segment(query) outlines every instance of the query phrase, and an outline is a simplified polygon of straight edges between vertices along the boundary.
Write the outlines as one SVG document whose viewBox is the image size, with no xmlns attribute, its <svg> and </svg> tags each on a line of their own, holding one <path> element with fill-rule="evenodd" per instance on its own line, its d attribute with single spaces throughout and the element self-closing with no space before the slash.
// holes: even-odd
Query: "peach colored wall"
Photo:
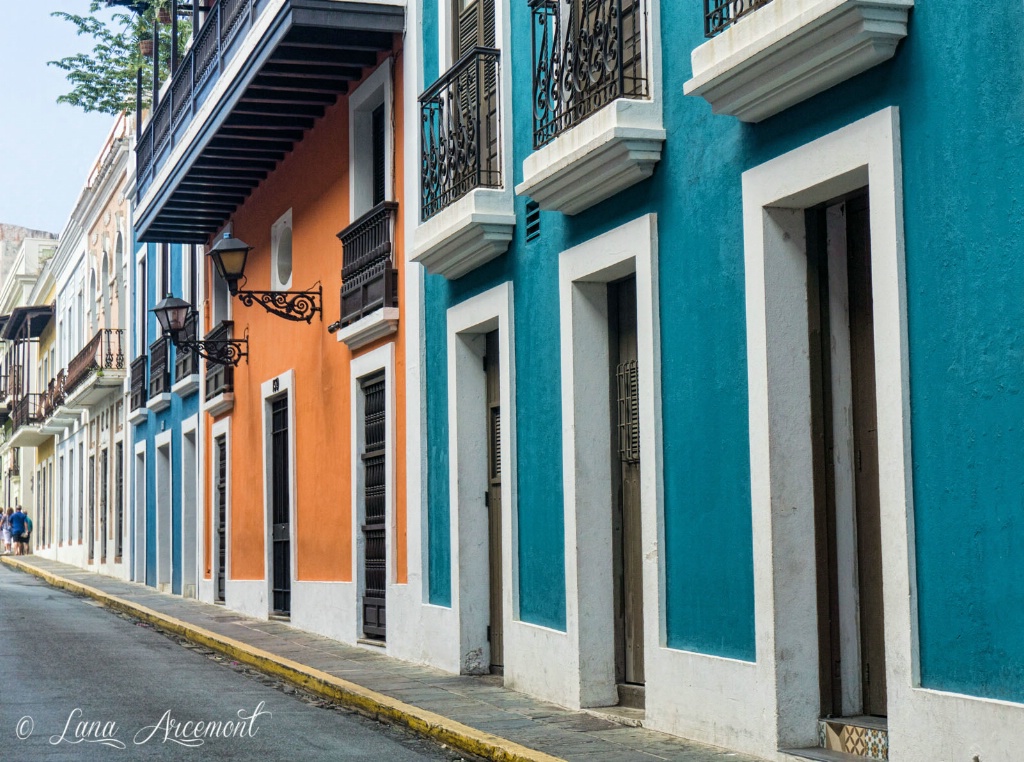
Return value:
<svg viewBox="0 0 1024 762">
<path fill-rule="evenodd" d="M 325 329 L 339 317 L 342 249 L 336 234 L 349 224 L 348 131 L 348 97 L 343 95 L 232 217 L 234 235 L 255 247 L 248 258 L 246 289 L 270 289 L 271 226 L 291 207 L 293 218 L 293 261 L 292 290 L 307 289 L 319 281 L 323 284 L 323 321 L 315 317 L 312 325 L 288 321 L 265 312 L 261 307 L 245 308 L 236 298 L 231 305 L 236 337 L 249 330 L 249 361 L 236 368 L 231 438 L 231 579 L 264 579 L 266 530 L 263 457 L 264 417 L 261 384 L 294 369 L 295 521 L 292 532 L 298 580 L 351 581 L 352 556 L 350 351 Z M 406 581 L 405 418 L 405 358 L 404 329 L 391 339 L 396 341 L 396 375 L 397 551 L 395 562 L 399 582 Z M 404 121 L 401 111 L 401 64 L 395 63 L 396 134 L 400 136 Z M 400 300 L 404 290 L 402 225 L 396 225 L 396 262 L 398 266 Z M 402 199 L 402 140 L 395 139 L 396 198 Z M 211 551 L 209 539 L 204 550 L 206 577 L 210 577 Z M 204 517 L 209 528 L 212 495 L 208 489 Z M 203 475 L 210 484 L 209 447 Z M 211 441 L 209 416 L 206 441 Z"/>
</svg>

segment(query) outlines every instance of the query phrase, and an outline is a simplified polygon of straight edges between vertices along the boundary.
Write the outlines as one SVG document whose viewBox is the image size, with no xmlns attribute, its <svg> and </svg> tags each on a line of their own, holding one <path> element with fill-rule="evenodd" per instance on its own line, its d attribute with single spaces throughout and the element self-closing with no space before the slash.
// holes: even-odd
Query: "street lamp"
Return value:
<svg viewBox="0 0 1024 762">
<path fill-rule="evenodd" d="M 248 344 L 247 337 L 242 339 L 228 339 L 198 340 L 195 335 L 197 313 L 189 303 L 168 293 L 165 298 L 152 309 L 164 333 L 169 336 L 174 346 L 183 351 L 194 351 L 200 356 L 216 364 L 237 366 L 242 357 L 248 357 Z"/>
<path fill-rule="evenodd" d="M 269 291 L 239 290 L 239 280 L 244 281 L 244 272 L 249 252 L 253 247 L 234 237 L 230 233 L 226 233 L 208 252 L 218 273 L 227 283 L 231 295 L 237 296 L 246 307 L 250 307 L 255 303 L 260 305 L 268 312 L 289 320 L 311 323 L 314 315 L 319 313 L 322 321 L 322 285 L 318 282 L 313 288 L 303 291 Z"/>
</svg>

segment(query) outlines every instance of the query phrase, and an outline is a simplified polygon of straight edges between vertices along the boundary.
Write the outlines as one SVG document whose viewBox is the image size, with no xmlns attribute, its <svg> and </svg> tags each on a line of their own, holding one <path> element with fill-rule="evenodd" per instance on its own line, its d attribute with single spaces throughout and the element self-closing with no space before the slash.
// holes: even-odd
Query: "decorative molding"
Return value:
<svg viewBox="0 0 1024 762">
<path fill-rule="evenodd" d="M 191 374 L 180 379 L 173 384 L 171 391 L 181 398 L 187 397 L 199 389 L 199 374 Z"/>
<path fill-rule="evenodd" d="M 233 392 L 224 392 L 205 402 L 202 409 L 211 416 L 218 416 L 233 409 L 234 401 L 234 396 Z"/>
<path fill-rule="evenodd" d="M 127 419 L 130 424 L 135 425 L 141 425 L 147 422 L 150 410 L 147 407 L 143 406 L 129 412 Z"/>
<path fill-rule="evenodd" d="M 696 48 L 691 55 L 693 78 L 683 85 L 686 95 L 699 95 L 710 103 L 715 113 L 735 116 L 746 122 L 759 122 L 893 57 L 898 42 L 906 36 L 908 15 L 915 0 L 774 0 L 767 5 L 743 17 L 719 35 Z"/>
<path fill-rule="evenodd" d="M 511 198 L 505 192 L 478 188 L 436 214 L 417 228 L 414 234 L 414 245 L 411 260 L 422 264 L 431 274 L 439 274 L 450 279 L 456 279 L 507 251 L 515 225 L 515 216 Z"/>
<path fill-rule="evenodd" d="M 523 163 L 523 182 L 516 186 L 516 193 L 531 197 L 543 209 L 574 215 L 650 177 L 660 157 L 666 133 L 663 128 L 660 109 L 653 102 L 618 99 L 529 156 Z"/>
<path fill-rule="evenodd" d="M 147 402 L 147 409 L 152 412 L 155 413 L 161 412 L 169 407 L 171 403 L 171 392 L 163 392 L 151 397 Z"/>
<path fill-rule="evenodd" d="M 355 351 L 381 338 L 397 332 L 400 310 L 397 308 L 382 308 L 339 330 L 337 334 L 338 341 L 344 342 L 351 351 Z"/>
</svg>

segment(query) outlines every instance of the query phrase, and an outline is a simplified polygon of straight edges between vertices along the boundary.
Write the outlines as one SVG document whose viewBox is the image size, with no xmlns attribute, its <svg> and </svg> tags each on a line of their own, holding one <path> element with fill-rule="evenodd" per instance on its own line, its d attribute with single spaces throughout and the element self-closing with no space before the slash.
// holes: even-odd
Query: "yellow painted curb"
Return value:
<svg viewBox="0 0 1024 762">
<path fill-rule="evenodd" d="M 537 751 L 495 735 L 475 729 L 443 716 L 409 704 L 324 672 L 193 625 L 78 582 L 61 577 L 12 557 L 5 556 L 0 559 L 4 564 L 39 577 L 52 586 L 88 596 L 108 607 L 130 615 L 180 636 L 192 642 L 220 652 L 239 662 L 280 678 L 374 718 L 385 719 L 404 726 L 452 747 L 495 762 L 565 762 L 559 758 Z"/>
</svg>

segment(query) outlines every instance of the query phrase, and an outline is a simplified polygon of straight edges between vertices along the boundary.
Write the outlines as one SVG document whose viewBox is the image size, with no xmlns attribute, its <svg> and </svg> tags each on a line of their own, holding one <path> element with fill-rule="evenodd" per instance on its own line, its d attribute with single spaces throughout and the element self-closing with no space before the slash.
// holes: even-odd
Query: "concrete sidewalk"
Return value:
<svg viewBox="0 0 1024 762">
<path fill-rule="evenodd" d="M 168 631 L 364 713 L 405 726 L 468 753 L 493 760 L 550 762 L 556 760 L 599 762 L 756 762 L 751 757 L 686 741 L 646 729 L 621 725 L 590 713 L 568 710 L 503 688 L 498 678 L 459 676 L 402 661 L 295 629 L 283 622 L 249 619 L 225 608 L 173 596 L 136 583 L 126 582 L 34 556 L 2 557 L 3 564 L 38 576 L 55 586 L 81 594 Z"/>
</svg>

